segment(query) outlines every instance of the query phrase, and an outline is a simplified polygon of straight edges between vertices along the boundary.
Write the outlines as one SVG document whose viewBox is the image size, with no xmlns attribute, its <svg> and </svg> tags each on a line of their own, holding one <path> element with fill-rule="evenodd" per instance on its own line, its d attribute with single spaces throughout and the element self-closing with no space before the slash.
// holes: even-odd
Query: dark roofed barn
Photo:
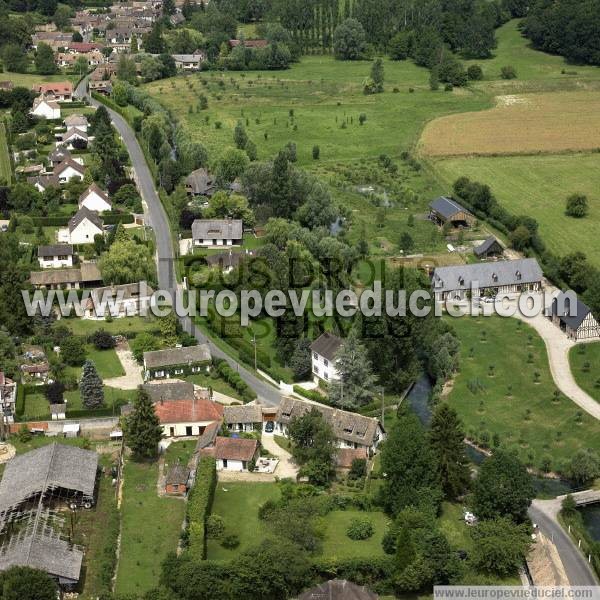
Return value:
<svg viewBox="0 0 600 600">
<path fill-rule="evenodd" d="M 600 325 L 594 316 L 590 308 L 578 298 L 573 301 L 575 294 L 562 292 L 553 300 L 551 307 L 551 320 L 565 332 L 569 338 L 574 340 L 585 339 L 600 338 Z"/>
<path fill-rule="evenodd" d="M 452 199 L 444 196 L 442 196 L 430 203 L 430 219 L 435 222 L 442 225 L 449 223 L 455 226 L 469 226 L 473 225 L 475 218 L 467 209 Z"/>
<path fill-rule="evenodd" d="M 489 236 L 483 243 L 476 247 L 475 247 L 473 251 L 476 256 L 481 259 L 486 258 L 493 256 L 502 256 L 504 249 L 500 242 L 493 236 Z"/>
</svg>

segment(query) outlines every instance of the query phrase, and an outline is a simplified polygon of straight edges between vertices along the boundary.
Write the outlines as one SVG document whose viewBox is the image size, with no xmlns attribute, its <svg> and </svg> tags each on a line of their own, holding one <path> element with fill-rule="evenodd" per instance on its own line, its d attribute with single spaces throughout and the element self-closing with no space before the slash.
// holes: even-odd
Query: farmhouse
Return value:
<svg viewBox="0 0 600 600">
<path fill-rule="evenodd" d="M 143 390 L 147 392 L 150 398 L 154 403 L 158 402 L 193 399 L 195 397 L 194 384 L 189 382 L 181 381 L 175 381 L 171 382 L 161 382 L 147 383 L 142 386 Z"/>
<path fill-rule="evenodd" d="M 53 173 L 55 177 L 57 177 L 60 183 L 65 183 L 74 178 L 82 180 L 85 173 L 85 167 L 71 158 L 67 158 L 53 168 Z"/>
<path fill-rule="evenodd" d="M 215 220 L 196 219 L 192 224 L 192 236 L 194 245 L 207 247 L 214 246 L 229 246 L 242 244 L 243 232 L 242 220 L 227 219 Z"/>
<path fill-rule="evenodd" d="M 0 409 L 4 423 L 10 423 L 14 422 L 15 407 L 17 390 L 17 383 L 5 376 L 4 372 L 0 370 Z"/>
<path fill-rule="evenodd" d="M 190 477 L 190 471 L 187 467 L 177 464 L 169 468 L 166 475 L 165 482 L 165 494 L 172 495 L 183 496 L 186 494 Z"/>
<path fill-rule="evenodd" d="M 325 332 L 311 344 L 310 348 L 312 353 L 312 371 L 316 379 L 321 379 L 326 381 L 339 379 L 339 374 L 335 367 L 335 355 L 344 341 L 340 338 L 330 333 Z"/>
<path fill-rule="evenodd" d="M 188 195 L 195 196 L 211 196 L 215 193 L 217 189 L 214 178 L 205 168 L 200 168 L 191 172 L 185 180 L 185 188 Z"/>
<path fill-rule="evenodd" d="M 249 466 L 256 461 L 259 451 L 258 441 L 254 439 L 249 439 L 226 437 L 217 436 L 215 444 L 214 453 L 216 461 L 216 468 L 218 471 L 223 470 L 241 472 L 245 472 L 249 470 Z"/>
<path fill-rule="evenodd" d="M 379 444 L 385 437 L 385 432 L 378 419 L 326 406 L 315 402 L 287 397 L 282 399 L 276 413 L 274 422 L 265 421 L 262 429 L 265 433 L 269 422 L 272 424 L 274 431 L 287 437 L 289 424 L 294 418 L 299 417 L 313 410 L 317 410 L 330 425 L 336 438 L 338 447 L 345 448 L 365 449 L 369 456 L 376 452 Z"/>
<path fill-rule="evenodd" d="M 212 401 L 193 394 L 191 398 L 184 399 L 159 401 L 154 404 L 155 412 L 163 429 L 163 435 L 167 437 L 198 436 L 202 435 L 207 427 L 214 423 L 220 423 L 222 419 L 223 407 Z"/>
<path fill-rule="evenodd" d="M 201 52 L 197 52 L 192 54 L 173 54 L 172 57 L 174 59 L 176 67 L 181 70 L 186 71 L 197 71 L 201 69 L 201 63 L 206 60 L 205 54 Z"/>
<path fill-rule="evenodd" d="M 168 378 L 181 375 L 200 372 L 209 368 L 212 358 L 209 346 L 205 343 L 200 345 L 145 352 L 143 356 L 144 374 L 146 379 L 153 379 Z"/>
<path fill-rule="evenodd" d="M 435 222 L 442 225 L 449 223 L 456 227 L 467 227 L 473 225 L 475 218 L 468 210 L 453 200 L 444 196 L 442 196 L 430 203 L 430 219 Z"/>
<path fill-rule="evenodd" d="M 96 235 L 104 235 L 103 223 L 97 213 L 92 211 L 83 206 L 69 221 L 68 228 L 68 239 L 70 244 L 88 244 L 93 243 Z"/>
<path fill-rule="evenodd" d="M 96 285 L 102 281 L 102 276 L 96 263 L 90 262 L 84 262 L 76 269 L 56 269 L 44 271 L 32 271 L 30 275 L 30 281 L 37 289 L 79 289 L 83 287 L 88 287 Z"/>
<path fill-rule="evenodd" d="M 62 102 L 72 102 L 73 88 L 72 83 L 68 81 L 62 82 L 53 82 L 38 84 L 33 86 L 33 90 L 45 96 L 52 95 L 54 100 Z"/>
<path fill-rule="evenodd" d="M 142 306 L 149 307 L 154 290 L 144 282 L 141 282 L 95 288 L 89 297 L 82 302 L 83 318 L 100 320 L 104 319 L 109 315 L 113 318 L 119 318 L 127 316 L 135 316 L 139 314 Z"/>
<path fill-rule="evenodd" d="M 46 99 L 42 96 L 35 98 L 30 113 L 35 116 L 50 120 L 59 119 L 61 115 L 61 110 L 59 104 L 55 100 Z"/>
<path fill-rule="evenodd" d="M 84 207 L 91 211 L 100 213 L 111 210 L 112 206 L 111 202 L 107 194 L 94 182 L 83 192 L 79 198 L 78 204 L 80 209 Z"/>
<path fill-rule="evenodd" d="M 256 404 L 247 404 L 243 405 L 235 405 L 225 406 L 223 410 L 224 423 L 230 431 L 239 432 L 250 432 L 256 430 L 260 430 L 262 426 L 262 411 L 260 406 Z"/>
<path fill-rule="evenodd" d="M 476 257 L 483 259 L 493 257 L 499 257 L 503 255 L 504 249 L 500 242 L 493 236 L 489 236 L 483 243 L 476 247 L 475 247 L 473 251 Z"/>
<path fill-rule="evenodd" d="M 434 292 L 436 301 L 455 300 L 461 300 L 470 296 L 475 297 L 487 294 L 518 294 L 524 291 L 536 291 L 542 289 L 542 271 L 536 259 L 530 258 L 515 260 L 439 267 L 434 270 L 432 281 L 432 288 Z"/>
<path fill-rule="evenodd" d="M 571 296 L 573 295 L 562 292 L 553 300 L 551 307 L 551 318 L 552 322 L 565 332 L 570 339 L 574 340 L 596 338 L 600 338 L 600 325 L 587 305 L 578 299 L 573 304 Z"/>
<path fill-rule="evenodd" d="M 74 253 L 72 245 L 62 244 L 55 244 L 57 245 L 38 246 L 38 261 L 41 268 L 51 268 L 72 267 Z"/>
</svg>

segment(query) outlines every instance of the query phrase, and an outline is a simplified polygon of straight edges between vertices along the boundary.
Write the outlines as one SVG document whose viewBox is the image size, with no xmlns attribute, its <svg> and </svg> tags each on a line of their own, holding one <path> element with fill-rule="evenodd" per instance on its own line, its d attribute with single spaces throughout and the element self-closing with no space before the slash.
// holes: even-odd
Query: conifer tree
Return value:
<svg viewBox="0 0 600 600">
<path fill-rule="evenodd" d="M 131 414 L 127 417 L 124 430 L 126 443 L 132 451 L 136 459 L 153 458 L 157 455 L 159 442 L 162 437 L 162 429 L 158 418 L 154 410 L 154 406 L 147 392 L 140 387 L 134 403 L 134 408 Z"/>
<path fill-rule="evenodd" d="M 83 404 L 86 408 L 91 409 L 99 408 L 104 402 L 104 393 L 102 380 L 98 374 L 94 363 L 87 359 L 83 366 L 82 372 L 82 376 L 80 384 L 80 392 Z"/>
</svg>

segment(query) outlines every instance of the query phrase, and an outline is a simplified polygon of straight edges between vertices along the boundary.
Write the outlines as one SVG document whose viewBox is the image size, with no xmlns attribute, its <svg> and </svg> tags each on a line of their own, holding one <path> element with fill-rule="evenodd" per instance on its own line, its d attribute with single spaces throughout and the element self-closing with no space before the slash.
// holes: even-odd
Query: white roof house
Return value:
<svg viewBox="0 0 600 600">
<path fill-rule="evenodd" d="M 82 207 L 69 221 L 68 230 L 68 243 L 75 245 L 80 244 L 90 244 L 94 242 L 95 235 L 103 235 L 103 225 L 102 221 L 96 212 L 92 212 L 87 207 Z"/>
<path fill-rule="evenodd" d="M 95 183 L 93 183 L 80 195 L 78 204 L 80 209 L 84 207 L 92 211 L 99 213 L 112 210 L 112 205 L 108 195 Z"/>
</svg>

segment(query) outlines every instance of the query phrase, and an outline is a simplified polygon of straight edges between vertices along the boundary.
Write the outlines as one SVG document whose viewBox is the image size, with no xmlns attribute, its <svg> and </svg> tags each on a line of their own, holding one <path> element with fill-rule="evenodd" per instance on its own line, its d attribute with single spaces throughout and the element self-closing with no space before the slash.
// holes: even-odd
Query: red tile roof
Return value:
<svg viewBox="0 0 600 600">
<path fill-rule="evenodd" d="M 217 459 L 249 461 L 254 457 L 258 446 L 258 441 L 254 439 L 220 437 L 216 437 L 215 454 Z"/>
<path fill-rule="evenodd" d="M 181 400 L 171 400 L 155 403 L 155 412 L 161 423 L 183 423 L 221 421 L 223 413 L 223 407 L 220 405 L 209 400 L 199 399 L 185 399 Z"/>
<path fill-rule="evenodd" d="M 34 90 L 43 93 L 43 94 L 52 93 L 56 95 L 62 95 L 67 93 L 72 95 L 73 87 L 71 82 L 53 82 L 40 84 L 34 86 Z"/>
<path fill-rule="evenodd" d="M 101 44 L 84 42 L 72 42 L 67 45 L 70 50 L 74 50 L 78 52 L 89 52 L 93 50 L 102 48 L 103 46 Z"/>
</svg>

